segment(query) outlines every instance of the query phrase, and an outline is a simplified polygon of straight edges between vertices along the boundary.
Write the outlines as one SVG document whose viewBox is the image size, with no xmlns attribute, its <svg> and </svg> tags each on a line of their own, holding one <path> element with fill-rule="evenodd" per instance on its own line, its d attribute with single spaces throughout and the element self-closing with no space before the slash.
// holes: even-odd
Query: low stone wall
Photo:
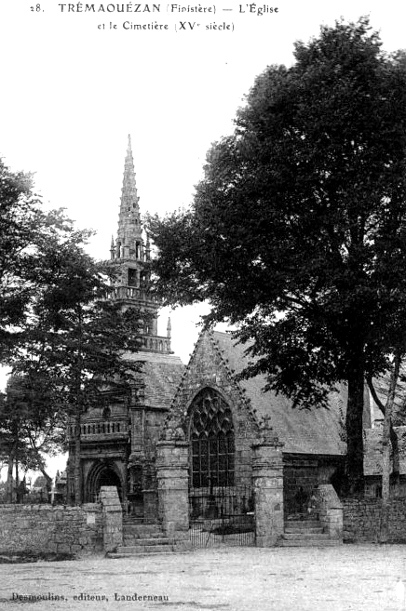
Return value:
<svg viewBox="0 0 406 611">
<path fill-rule="evenodd" d="M 50 505 L 0 505 L 0 553 L 36 553 L 47 554 L 51 553 L 64 554 L 76 554 L 103 550 L 103 526 L 102 509 L 99 504 L 89 504 L 78 507 L 54 507 Z"/>
<path fill-rule="evenodd" d="M 342 499 L 344 514 L 343 536 L 345 542 L 377 542 L 379 538 L 379 534 L 381 514 L 381 499 Z M 394 499 L 390 500 L 389 523 L 389 542 L 406 542 L 406 498 Z"/>
</svg>

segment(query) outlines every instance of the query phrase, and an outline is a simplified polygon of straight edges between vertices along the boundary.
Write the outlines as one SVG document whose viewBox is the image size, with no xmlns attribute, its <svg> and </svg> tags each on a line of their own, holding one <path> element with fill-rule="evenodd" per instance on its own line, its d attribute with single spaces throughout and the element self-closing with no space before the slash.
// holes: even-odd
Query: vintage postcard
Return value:
<svg viewBox="0 0 406 611">
<path fill-rule="evenodd" d="M 184 214 L 192 204 L 208 158 L 212 146 L 235 133 L 238 110 L 244 107 L 257 78 L 271 66 L 294 66 L 296 42 L 305 44 L 339 21 L 355 24 L 367 20 L 388 54 L 406 48 L 406 7 L 399 1 L 357 0 L 330 1 L 277 0 L 267 3 L 209 0 L 197 2 L 60 2 L 56 0 L 0 0 L 1 101 L 0 106 L 0 158 L 11 173 L 31 173 L 44 211 L 63 208 L 78 230 L 93 229 L 85 250 L 92 258 L 121 264 L 122 273 L 111 296 L 126 310 L 137 307 L 149 317 L 142 326 L 140 350 L 131 360 L 141 363 L 131 399 L 90 404 L 66 424 L 66 453 L 46 459 L 46 472 L 52 478 L 51 495 L 35 473 L 21 464 L 13 470 L 11 500 L 6 494 L 8 442 L 0 412 L 0 485 L 0 559 L 3 577 L 0 589 L 0 609 L 14 610 L 24 603 L 52 610 L 109 609 L 261 610 L 406 610 L 406 536 L 406 503 L 394 510 L 398 545 L 378 546 L 365 525 L 378 528 L 380 515 L 371 499 L 381 496 L 380 472 L 368 463 L 368 509 L 352 501 L 343 507 L 336 493 L 344 458 L 346 389 L 331 400 L 328 411 L 292 410 L 280 393 L 271 400 L 262 392 L 264 377 L 241 381 L 234 377 L 250 363 L 240 346 L 236 346 L 223 324 L 210 331 L 198 323 L 209 310 L 208 302 L 161 308 L 160 301 L 148 295 L 148 266 L 155 248 L 146 229 L 146 215 Z M 363 529 L 365 546 L 343 544 L 343 510 L 357 533 Z M 238 243 L 228 266 L 234 275 L 243 274 Z M 380 427 L 382 418 L 369 406 L 368 428 Z M 10 370 L 5 360 L 0 372 L 1 392 L 5 392 Z M 404 497 L 403 463 L 400 459 L 398 498 Z M 254 231 L 241 214 L 239 232 Z M 43 554 L 38 562 L 19 562 L 33 557 L 34 547 Z M 213 182 L 225 168 L 219 163 Z M 347 543 L 358 538 L 347 531 Z M 247 197 L 247 220 L 252 201 Z M 173 276 L 168 286 L 177 291 Z M 252 263 L 262 265 L 260 254 Z M 184 282 L 181 290 L 194 290 Z M 375 434 L 365 434 L 371 444 Z"/>
</svg>

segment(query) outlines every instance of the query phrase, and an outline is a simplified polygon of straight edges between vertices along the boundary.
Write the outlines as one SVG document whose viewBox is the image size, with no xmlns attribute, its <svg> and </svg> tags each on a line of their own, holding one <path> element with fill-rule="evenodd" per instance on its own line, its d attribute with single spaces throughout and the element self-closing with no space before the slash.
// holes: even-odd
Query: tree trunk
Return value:
<svg viewBox="0 0 406 611">
<path fill-rule="evenodd" d="M 14 448 L 14 443 L 9 458 L 7 473 L 6 497 L 8 503 L 13 503 L 13 477 L 14 457 L 15 453 Z"/>
<path fill-rule="evenodd" d="M 389 537 L 389 512 L 390 490 L 390 474 L 391 462 L 390 458 L 391 450 L 391 445 L 390 441 L 392 416 L 397 384 L 399 375 L 400 361 L 400 356 L 396 354 L 391 374 L 389 389 L 384 414 L 384 419 L 382 435 L 382 493 L 381 516 L 379 539 L 381 543 L 387 542 Z"/>
<path fill-rule="evenodd" d="M 16 501 L 17 503 L 21 503 L 22 501 L 20 493 L 19 471 L 18 466 L 18 454 L 15 459 L 15 481 L 16 497 Z"/>
<path fill-rule="evenodd" d="M 15 464 L 16 470 L 16 474 L 18 474 L 18 468 L 17 464 L 18 458 L 18 440 L 17 435 L 14 435 L 14 440 L 12 444 L 9 457 L 7 479 L 7 488 L 6 486 L 7 494 L 7 500 L 9 503 L 13 503 L 15 499 L 14 485 L 13 474 L 13 468 Z"/>
<path fill-rule="evenodd" d="M 79 304 L 77 311 L 79 331 L 79 342 L 77 354 L 77 362 L 74 374 L 75 394 L 76 398 L 75 402 L 74 421 L 75 428 L 74 449 L 74 491 L 75 505 L 80 505 L 82 502 L 82 482 L 81 459 L 81 427 L 82 401 L 82 386 L 83 364 L 82 342 L 83 338 L 83 313 L 82 308 Z"/>
<path fill-rule="evenodd" d="M 75 505 L 80 505 L 82 502 L 82 484 L 81 461 L 81 433 L 80 429 L 81 425 L 81 416 L 79 408 L 77 407 L 74 420 L 74 499 Z"/>
<path fill-rule="evenodd" d="M 364 488 L 363 467 L 363 422 L 364 400 L 364 372 L 362 367 L 358 366 L 354 366 L 351 371 L 348 378 L 348 396 L 346 420 L 347 446 L 346 466 L 347 486 L 346 493 L 352 495 L 362 493 Z"/>
</svg>

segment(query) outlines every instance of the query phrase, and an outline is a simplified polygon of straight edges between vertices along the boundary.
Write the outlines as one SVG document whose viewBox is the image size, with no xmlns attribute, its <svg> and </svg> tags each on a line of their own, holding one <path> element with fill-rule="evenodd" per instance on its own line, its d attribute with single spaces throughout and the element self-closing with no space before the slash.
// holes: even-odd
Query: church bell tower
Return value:
<svg viewBox="0 0 406 611">
<path fill-rule="evenodd" d="M 134 307 L 149 314 L 147 323 L 144 332 L 142 350 L 171 354 L 171 333 L 170 320 L 168 320 L 167 336 L 158 336 L 158 312 L 160 305 L 159 300 L 149 292 L 150 280 L 150 273 L 147 265 L 151 258 L 151 247 L 148 234 L 143 229 L 139 205 L 131 143 L 131 137 L 128 135 L 128 145 L 125 160 L 124 171 L 117 236 L 116 240 L 112 239 L 110 252 L 112 261 L 119 266 L 119 273 L 113 292 L 113 298 L 119 301 L 124 309 Z"/>
</svg>

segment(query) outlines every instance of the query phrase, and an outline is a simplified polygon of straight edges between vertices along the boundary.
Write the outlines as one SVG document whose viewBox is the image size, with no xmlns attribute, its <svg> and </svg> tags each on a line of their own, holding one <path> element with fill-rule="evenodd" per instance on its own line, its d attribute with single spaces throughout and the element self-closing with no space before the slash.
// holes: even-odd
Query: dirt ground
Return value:
<svg viewBox="0 0 406 611">
<path fill-rule="evenodd" d="M 165 609 L 176 611 L 222 610 L 239 611 L 258 610 L 294 611 L 406 611 L 406 545 L 380 546 L 347 546 L 331 548 L 274 548 L 270 549 L 248 548 L 207 549 L 180 554 L 131 557 L 127 559 L 107 559 L 103 557 L 93 557 L 72 561 L 0 565 L 0 610 L 30 609 L 59 611 L 150 610 Z"/>
</svg>

